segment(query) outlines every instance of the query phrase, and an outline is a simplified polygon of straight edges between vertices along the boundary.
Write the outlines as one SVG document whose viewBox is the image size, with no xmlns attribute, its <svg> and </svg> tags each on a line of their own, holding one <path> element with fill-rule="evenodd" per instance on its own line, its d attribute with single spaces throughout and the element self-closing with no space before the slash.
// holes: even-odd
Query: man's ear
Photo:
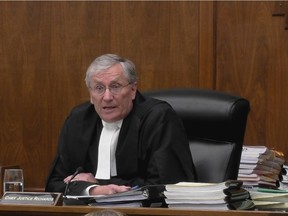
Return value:
<svg viewBox="0 0 288 216">
<path fill-rule="evenodd" d="M 132 97 L 133 101 L 136 97 L 137 89 L 137 83 L 135 83 L 137 82 L 133 83 L 131 88 L 133 93 L 131 94 L 133 94 Z"/>
<path fill-rule="evenodd" d="M 93 102 L 91 94 L 90 95 L 90 103 L 93 104 Z"/>
</svg>

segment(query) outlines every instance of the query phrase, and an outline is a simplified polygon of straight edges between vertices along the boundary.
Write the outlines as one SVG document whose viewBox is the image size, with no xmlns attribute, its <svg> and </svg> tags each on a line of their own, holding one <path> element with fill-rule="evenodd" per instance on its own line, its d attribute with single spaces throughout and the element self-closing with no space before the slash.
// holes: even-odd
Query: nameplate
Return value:
<svg viewBox="0 0 288 216">
<path fill-rule="evenodd" d="M 32 192 L 6 192 L 2 197 L 0 204 L 11 204 L 16 205 L 14 204 L 25 205 L 62 205 L 62 194 L 60 193 L 52 193 Z"/>
</svg>

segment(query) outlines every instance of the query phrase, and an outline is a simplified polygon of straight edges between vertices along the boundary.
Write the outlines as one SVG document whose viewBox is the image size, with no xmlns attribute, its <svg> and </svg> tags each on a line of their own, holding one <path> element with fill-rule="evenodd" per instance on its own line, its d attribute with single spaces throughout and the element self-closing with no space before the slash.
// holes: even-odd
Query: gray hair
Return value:
<svg viewBox="0 0 288 216">
<path fill-rule="evenodd" d="M 101 56 L 96 58 L 90 65 L 87 70 L 85 80 L 86 85 L 88 88 L 90 87 L 91 77 L 98 73 L 99 73 L 109 68 L 114 65 L 119 63 L 122 66 L 124 74 L 127 78 L 129 83 L 133 83 L 137 82 L 137 75 L 135 66 L 133 62 L 128 59 L 119 56 L 115 54 L 105 54 Z"/>
</svg>

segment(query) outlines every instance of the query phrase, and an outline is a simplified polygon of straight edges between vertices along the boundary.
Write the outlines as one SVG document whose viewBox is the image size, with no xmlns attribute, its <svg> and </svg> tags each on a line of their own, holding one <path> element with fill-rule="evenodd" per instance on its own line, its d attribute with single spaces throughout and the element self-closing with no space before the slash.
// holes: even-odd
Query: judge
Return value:
<svg viewBox="0 0 288 216">
<path fill-rule="evenodd" d="M 57 154 L 53 162 L 48 176 L 45 191 L 50 192 L 64 192 L 68 182 L 69 186 L 68 194 L 75 195 L 84 195 L 111 194 L 128 190 L 132 187 L 156 184 L 165 184 L 196 180 L 195 171 L 185 130 L 180 119 L 170 105 L 163 101 L 144 97 L 137 89 L 137 76 L 134 64 L 129 60 L 114 54 L 105 54 L 95 59 L 87 69 L 85 80 L 90 96 L 90 101 L 74 107 L 64 123 L 59 139 Z M 82 167 L 83 171 L 75 176 L 73 174 L 78 167 Z"/>
</svg>

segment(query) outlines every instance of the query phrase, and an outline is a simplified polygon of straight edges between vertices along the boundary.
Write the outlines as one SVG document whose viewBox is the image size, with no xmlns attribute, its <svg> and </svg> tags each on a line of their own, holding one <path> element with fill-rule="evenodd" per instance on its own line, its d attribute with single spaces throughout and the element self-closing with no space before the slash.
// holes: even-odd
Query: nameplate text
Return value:
<svg viewBox="0 0 288 216">
<path fill-rule="evenodd" d="M 60 193 L 54 193 L 28 192 L 6 192 L 3 196 L 0 202 L 2 204 L 18 204 L 23 205 L 27 204 L 32 205 L 62 205 L 62 194 Z"/>
</svg>

